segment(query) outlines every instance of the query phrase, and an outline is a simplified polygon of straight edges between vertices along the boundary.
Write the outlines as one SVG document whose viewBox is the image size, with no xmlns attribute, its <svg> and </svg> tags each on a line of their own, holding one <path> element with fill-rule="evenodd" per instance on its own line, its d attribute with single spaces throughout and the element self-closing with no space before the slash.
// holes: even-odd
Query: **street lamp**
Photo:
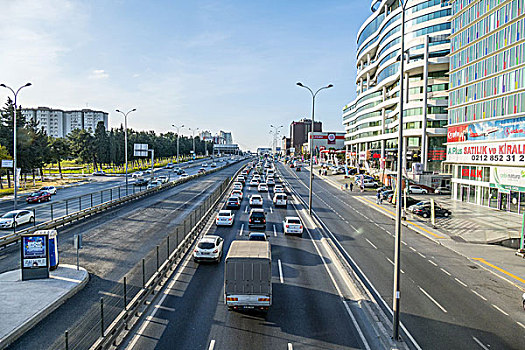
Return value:
<svg viewBox="0 0 525 350">
<path fill-rule="evenodd" d="M 21 89 L 28 87 L 32 85 L 31 83 L 27 83 L 16 90 L 16 92 L 10 87 L 2 83 L 0 86 L 9 89 L 14 95 L 14 101 L 13 124 L 13 166 L 14 188 L 14 210 L 18 209 L 17 208 L 17 190 L 18 184 L 17 177 L 18 179 L 17 172 L 17 129 L 16 122 L 17 100 L 17 96 Z"/>
<path fill-rule="evenodd" d="M 118 109 L 116 109 L 116 112 L 120 113 L 124 116 L 125 122 L 125 173 L 126 193 L 127 196 L 128 192 L 128 154 L 127 135 L 127 117 L 129 113 L 136 111 L 135 107 L 134 109 L 131 110 L 125 113 L 121 111 Z"/>
<path fill-rule="evenodd" d="M 191 131 L 192 131 L 193 147 L 193 151 L 194 157 L 196 157 L 195 146 L 195 132 L 199 130 L 199 128 L 193 128 L 195 129 L 189 128 L 187 128 Z"/>
<path fill-rule="evenodd" d="M 184 127 L 184 125 L 182 125 L 179 127 L 173 124 L 172 123 L 172 127 L 176 128 L 177 130 L 177 164 L 179 164 L 179 133 L 180 129 Z"/>
<path fill-rule="evenodd" d="M 281 128 L 285 127 L 282 125 L 278 126 L 270 125 L 271 128 L 273 128 L 274 135 L 272 147 L 274 154 L 276 153 L 276 141 Z"/>
<path fill-rule="evenodd" d="M 315 100 L 316 96 L 321 90 L 331 88 L 333 87 L 332 83 L 324 87 L 319 88 L 315 93 L 307 86 L 303 85 L 301 82 L 297 82 L 298 86 L 308 89 L 312 96 L 312 117 L 311 115 L 312 125 L 311 129 L 312 135 L 312 139 L 310 143 L 310 172 L 309 195 L 309 214 L 312 215 L 312 196 L 313 174 L 313 136 L 314 128 Z"/>
</svg>

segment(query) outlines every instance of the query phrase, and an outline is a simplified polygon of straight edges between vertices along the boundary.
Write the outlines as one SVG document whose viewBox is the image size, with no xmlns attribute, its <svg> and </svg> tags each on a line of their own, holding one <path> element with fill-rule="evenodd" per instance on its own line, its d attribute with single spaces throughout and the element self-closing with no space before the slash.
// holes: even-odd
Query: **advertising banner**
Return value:
<svg viewBox="0 0 525 350">
<path fill-rule="evenodd" d="M 26 234 L 21 235 L 21 252 L 22 280 L 27 280 L 43 278 L 49 278 L 49 237 L 47 233 L 45 234 Z"/>
<path fill-rule="evenodd" d="M 327 143 L 330 144 L 335 144 L 336 142 L 336 135 L 333 133 L 329 133 L 327 137 L 328 139 Z"/>
<path fill-rule="evenodd" d="M 525 191 L 525 169 L 508 167 L 493 167 L 491 170 L 491 187 L 495 187 L 501 189 L 516 191 Z"/>
<path fill-rule="evenodd" d="M 496 143 L 481 143 L 471 144 L 467 143 L 447 145 L 447 161 L 469 164 L 497 164 L 517 166 L 521 166 L 525 165 L 525 141 L 508 141 L 510 142 Z"/>
<path fill-rule="evenodd" d="M 447 142 L 483 141 L 490 140 L 503 140 L 519 138 L 525 138 L 525 117 L 516 118 L 481 122 L 468 125 L 461 125 L 448 127 Z"/>
</svg>

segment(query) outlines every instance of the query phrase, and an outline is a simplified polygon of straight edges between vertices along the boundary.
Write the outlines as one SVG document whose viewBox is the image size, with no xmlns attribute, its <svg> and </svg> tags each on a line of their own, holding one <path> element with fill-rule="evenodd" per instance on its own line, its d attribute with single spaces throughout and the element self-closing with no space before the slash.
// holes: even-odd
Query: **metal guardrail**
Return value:
<svg viewBox="0 0 525 350">
<path fill-rule="evenodd" d="M 203 203 L 193 210 L 184 220 L 182 224 L 177 227 L 158 245 L 131 269 L 109 292 L 105 293 L 106 297 L 100 299 L 100 303 L 93 305 L 83 318 L 65 332 L 64 336 L 56 340 L 50 349 L 108 349 L 123 330 L 128 328 L 130 322 L 137 316 L 148 298 L 169 274 L 173 268 L 180 263 L 197 237 L 202 231 L 237 175 L 245 167 L 241 167 L 233 176 L 224 180 L 214 192 L 204 199 Z"/>
<path fill-rule="evenodd" d="M 36 230 L 51 229 L 57 228 L 83 219 L 127 202 L 135 200 L 163 190 L 169 189 L 187 182 L 193 179 L 219 171 L 231 165 L 236 164 L 241 161 L 236 161 L 208 171 L 204 173 L 189 176 L 185 178 L 171 181 L 155 188 L 142 190 L 125 196 L 121 196 L 121 187 L 125 190 L 125 186 L 118 186 L 100 191 L 93 192 L 97 194 L 100 193 L 101 203 L 96 205 L 92 205 L 82 210 L 82 202 L 81 198 L 89 196 L 91 199 L 90 203 L 93 203 L 93 193 L 76 197 L 58 202 L 55 205 L 59 203 L 65 203 L 66 215 L 61 216 L 33 226 L 4 236 L 0 238 L 0 248 L 17 242 L 20 238 L 20 234 L 26 234 L 35 232 Z M 79 204 L 76 211 L 69 213 L 68 203 L 77 202 L 77 200 Z M 104 197 L 103 192 L 108 192 L 110 195 L 110 200 L 103 202 Z M 117 188 L 118 197 L 113 200 L 113 190 Z M 51 206 L 51 216 L 53 216 L 53 206 Z"/>
</svg>

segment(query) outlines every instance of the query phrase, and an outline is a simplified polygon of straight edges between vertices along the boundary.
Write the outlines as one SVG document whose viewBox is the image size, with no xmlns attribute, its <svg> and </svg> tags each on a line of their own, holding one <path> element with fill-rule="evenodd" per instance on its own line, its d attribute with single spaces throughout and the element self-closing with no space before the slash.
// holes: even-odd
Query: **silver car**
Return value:
<svg viewBox="0 0 525 350">
<path fill-rule="evenodd" d="M 27 210 L 15 210 L 8 212 L 1 217 L 0 218 L 0 228 L 11 228 L 22 225 L 28 223 L 34 223 L 35 219 L 33 211 Z"/>
</svg>

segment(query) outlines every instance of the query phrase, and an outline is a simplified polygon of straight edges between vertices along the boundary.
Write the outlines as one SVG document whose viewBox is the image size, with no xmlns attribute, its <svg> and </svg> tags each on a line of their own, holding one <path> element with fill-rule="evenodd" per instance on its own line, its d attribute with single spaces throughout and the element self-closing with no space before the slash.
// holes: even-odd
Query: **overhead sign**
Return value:
<svg viewBox="0 0 525 350">
<path fill-rule="evenodd" d="M 49 278 L 49 237 L 47 233 L 42 233 L 40 234 L 37 233 L 33 234 L 23 234 L 21 237 L 22 280 L 27 280 Z"/>
<path fill-rule="evenodd" d="M 1 163 L 1 167 L 4 168 L 13 168 L 14 166 L 13 160 L 2 160 Z"/>
<path fill-rule="evenodd" d="M 525 137 L 525 117 L 519 117 L 521 118 L 516 118 L 500 120 L 491 120 L 478 123 L 448 127 L 447 142 L 483 141 L 490 140 L 505 140 Z"/>
<path fill-rule="evenodd" d="M 499 164 L 521 166 L 525 165 L 525 141 L 509 141 L 511 142 L 488 143 L 475 143 L 477 144 L 467 143 L 455 144 L 447 145 L 447 161 L 460 163 L 483 164 Z"/>
<path fill-rule="evenodd" d="M 148 144 L 134 144 L 134 156 L 139 157 L 147 157 L 148 155 L 148 148 L 149 148 Z"/>
</svg>

